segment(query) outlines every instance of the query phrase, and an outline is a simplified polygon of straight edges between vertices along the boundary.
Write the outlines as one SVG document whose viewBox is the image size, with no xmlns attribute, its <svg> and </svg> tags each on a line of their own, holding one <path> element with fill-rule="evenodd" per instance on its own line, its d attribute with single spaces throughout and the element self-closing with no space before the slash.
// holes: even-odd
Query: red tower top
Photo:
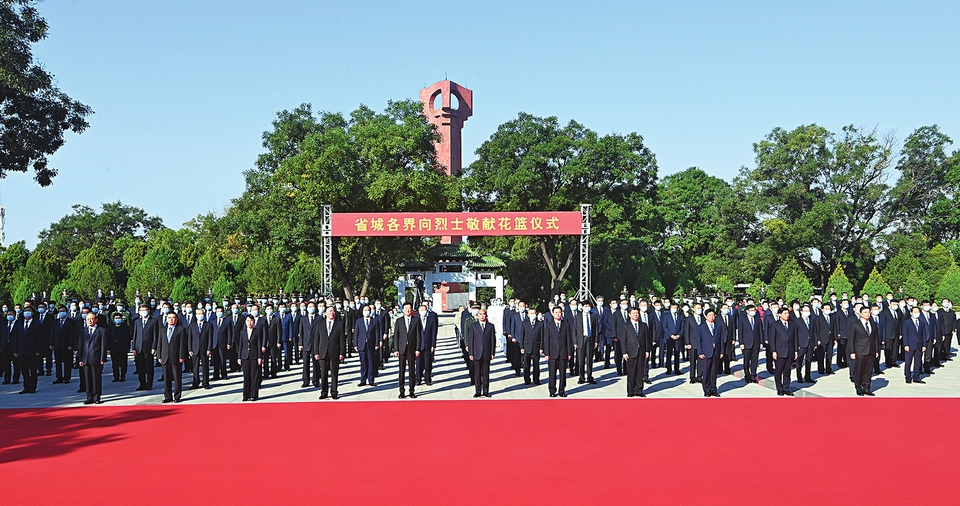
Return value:
<svg viewBox="0 0 960 506">
<path fill-rule="evenodd" d="M 472 91 L 449 80 L 443 80 L 421 90 L 420 95 L 421 101 L 424 105 L 424 113 L 430 123 L 435 124 L 442 138 L 436 144 L 436 149 L 439 162 L 444 166 L 448 175 L 458 175 L 462 168 L 461 131 L 464 123 L 472 114 Z"/>
</svg>

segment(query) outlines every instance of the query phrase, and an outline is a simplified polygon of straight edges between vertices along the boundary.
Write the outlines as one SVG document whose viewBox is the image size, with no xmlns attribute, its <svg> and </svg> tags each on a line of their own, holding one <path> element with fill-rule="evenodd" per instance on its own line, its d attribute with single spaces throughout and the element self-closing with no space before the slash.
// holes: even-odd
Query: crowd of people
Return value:
<svg viewBox="0 0 960 506">
<path fill-rule="evenodd" d="M 756 384 L 760 354 L 764 353 L 766 371 L 774 377 L 778 395 L 792 396 L 793 370 L 798 384 L 814 383 L 813 365 L 819 378 L 846 368 L 858 395 L 872 396 L 871 377 L 902 366 L 906 383 L 920 384 L 950 357 L 958 319 L 950 301 L 934 302 L 907 297 L 831 294 L 829 298 L 801 301 L 734 299 L 697 300 L 628 296 L 579 301 L 561 293 L 545 304 L 541 310 L 520 300 L 459 308 L 455 321 L 461 352 L 476 397 L 490 397 L 490 366 L 499 353 L 526 385 L 541 385 L 541 365 L 546 365 L 550 397 L 566 397 L 567 375 L 583 384 L 594 384 L 595 363 L 624 377 L 627 397 L 643 397 L 653 369 L 664 369 L 666 376 L 681 374 L 681 364 L 686 362 L 690 383 L 700 383 L 705 397 L 718 396 L 717 376 L 732 373 L 732 364 L 741 360 L 743 381 Z M 113 382 L 126 382 L 129 364 L 132 360 L 139 391 L 154 390 L 155 380 L 163 385 L 163 402 L 181 402 L 185 374 L 189 374 L 190 389 L 206 388 L 239 372 L 243 377 L 243 401 L 258 401 L 261 384 L 288 370 L 300 375 L 302 388 L 320 388 L 320 399 L 339 399 L 339 366 L 356 354 L 360 364 L 358 387 L 375 387 L 389 358 L 398 358 L 398 398 L 416 398 L 419 385 L 432 385 L 439 321 L 430 299 L 388 308 L 379 301 L 359 296 L 347 301 L 311 294 L 213 301 L 209 296 L 195 304 L 138 296 L 130 306 L 111 294 L 90 301 L 68 298 L 63 304 L 46 300 L 45 296 L 3 308 L 7 320 L 0 330 L 0 362 L 4 385 L 22 383 L 20 394 L 36 393 L 40 377 L 56 376 L 52 384 L 70 384 L 76 374 L 87 404 L 101 404 L 103 370 L 110 361 Z"/>
</svg>

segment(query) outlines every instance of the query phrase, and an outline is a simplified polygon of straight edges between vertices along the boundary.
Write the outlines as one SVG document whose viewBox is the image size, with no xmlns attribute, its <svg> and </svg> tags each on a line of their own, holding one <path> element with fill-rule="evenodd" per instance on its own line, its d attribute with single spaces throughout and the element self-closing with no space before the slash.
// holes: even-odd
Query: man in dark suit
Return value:
<svg viewBox="0 0 960 506">
<path fill-rule="evenodd" d="M 540 385 L 540 358 L 542 350 L 543 321 L 538 321 L 536 309 L 531 308 L 526 310 L 526 314 L 519 314 L 517 330 L 518 341 L 521 347 L 524 380 L 524 384 L 532 384 Z M 532 381 L 531 378 L 531 368 L 532 370 Z"/>
<path fill-rule="evenodd" d="M 724 347 L 718 368 L 718 373 L 722 371 L 726 375 L 731 374 L 731 360 L 735 357 L 736 349 L 735 345 L 737 326 L 736 324 L 737 318 L 733 312 L 733 308 L 725 302 L 721 307 L 720 313 L 716 315 L 716 321 L 722 323 L 724 331 L 723 339 Z"/>
<path fill-rule="evenodd" d="M 743 356 L 744 379 L 748 383 L 758 383 L 757 366 L 760 348 L 763 342 L 763 336 L 762 325 L 754 305 L 748 305 L 742 315 L 738 320 L 737 327 L 737 335 L 736 340 L 742 352 Z"/>
<path fill-rule="evenodd" d="M 564 313 L 564 320 L 568 322 L 571 330 L 571 334 L 574 344 L 574 348 L 572 351 L 572 359 L 568 364 L 571 377 L 579 373 L 577 357 L 578 342 L 582 339 L 585 329 L 582 310 L 577 299 L 570 299 L 569 304 Z"/>
<path fill-rule="evenodd" d="M 38 368 L 38 375 L 43 374 L 49 377 L 52 373 L 53 365 L 53 353 L 50 347 L 46 346 L 51 334 L 52 323 L 55 318 L 47 312 L 47 303 L 41 300 L 36 307 L 36 312 L 34 316 L 35 324 L 38 325 L 38 330 L 42 340 L 41 347 L 42 351 L 40 359 L 37 364 Z"/>
<path fill-rule="evenodd" d="M 596 345 L 596 332 L 600 329 L 597 314 L 593 312 L 589 301 L 584 301 L 583 305 L 583 309 L 579 311 L 581 320 L 579 328 L 581 329 L 581 335 L 575 337 L 575 348 L 577 352 L 577 358 L 579 375 L 578 384 L 597 384 L 592 375 L 593 369 L 593 362 L 592 358 Z"/>
<path fill-rule="evenodd" d="M 228 368 L 227 347 L 231 340 L 231 327 L 230 320 L 224 315 L 224 308 L 221 306 L 216 308 L 213 316 L 209 321 L 211 328 L 211 343 L 213 370 L 213 380 L 228 379 Z"/>
<path fill-rule="evenodd" d="M 418 341 L 422 331 L 420 320 L 414 317 L 412 303 L 406 302 L 403 306 L 403 316 L 396 320 L 394 328 L 394 348 L 395 355 L 398 359 L 399 371 L 399 387 L 400 391 L 399 398 L 405 398 L 404 379 L 406 368 L 409 368 L 409 385 L 411 398 L 416 398 L 415 390 L 416 360 L 420 354 Z"/>
<path fill-rule="evenodd" d="M 901 325 L 901 332 L 905 354 L 904 369 L 905 379 L 906 383 L 926 383 L 921 379 L 922 365 L 922 358 L 927 346 L 926 337 L 928 333 L 925 322 L 921 318 L 921 307 L 913 307 L 909 318 L 906 318 Z"/>
<path fill-rule="evenodd" d="M 189 342 L 188 348 L 192 363 L 192 383 L 189 389 L 195 389 L 202 385 L 204 389 L 210 389 L 209 374 L 210 362 L 213 352 L 212 341 L 213 327 L 206 319 L 206 313 L 204 308 L 197 308 L 195 322 L 190 328 L 188 336 Z"/>
<path fill-rule="evenodd" d="M 243 396 L 242 401 L 257 401 L 259 396 L 260 376 L 262 363 L 263 343 L 263 327 L 256 327 L 256 318 L 252 315 L 247 315 L 240 320 L 243 327 L 234 334 L 234 347 L 237 351 L 237 356 L 240 361 L 243 374 Z"/>
<path fill-rule="evenodd" d="M 769 341 L 772 350 L 772 357 L 775 362 L 775 378 L 778 395 L 793 396 L 790 386 L 792 363 L 797 357 L 797 331 L 795 322 L 790 322 L 790 310 L 783 306 L 779 311 L 777 320 L 771 322 L 768 329 Z"/>
<path fill-rule="evenodd" d="M 180 403 L 182 390 L 182 377 L 183 373 L 182 366 L 188 356 L 188 337 L 186 329 L 178 323 L 179 319 L 175 312 L 166 313 L 166 327 L 158 338 L 156 353 L 161 366 L 164 383 L 164 396 L 163 403 L 175 402 Z"/>
<path fill-rule="evenodd" d="M 651 333 L 648 325 L 641 321 L 641 313 L 639 308 L 630 308 L 628 322 L 620 327 L 619 340 L 623 354 L 623 361 L 627 374 L 627 397 L 644 397 L 642 376 L 645 363 L 650 353 Z"/>
<path fill-rule="evenodd" d="M 696 347 L 700 364 L 703 391 L 705 397 L 721 397 L 717 390 L 716 381 L 720 362 L 725 353 L 725 340 L 727 332 L 722 321 L 716 321 L 716 313 L 712 308 L 705 311 L 705 322 L 696 329 Z"/>
<path fill-rule="evenodd" d="M 701 381 L 699 374 L 698 360 L 699 354 L 696 348 L 697 342 L 696 340 L 697 330 L 703 322 L 702 313 L 702 305 L 696 302 L 693 306 L 693 314 L 689 317 L 684 319 L 684 344 L 688 354 L 688 359 L 690 368 L 689 373 L 689 383 L 693 384 Z"/>
<path fill-rule="evenodd" d="M 847 352 L 850 359 L 854 360 L 853 369 L 854 382 L 858 396 L 874 396 L 871 390 L 871 375 L 874 359 L 878 358 L 879 354 L 877 349 L 878 335 L 879 330 L 871 320 L 871 311 L 869 307 L 865 306 L 860 309 L 860 318 L 850 323 L 849 328 Z"/>
<path fill-rule="evenodd" d="M 89 312 L 86 317 L 86 324 L 83 331 L 79 335 L 77 341 L 77 348 L 78 362 L 85 378 L 86 396 L 85 404 L 101 404 L 102 382 L 102 369 L 106 361 L 108 345 L 105 330 L 97 325 L 97 315 Z"/>
<path fill-rule="evenodd" d="M 565 391 L 566 379 L 566 362 L 571 359 L 573 348 L 573 340 L 571 327 L 569 321 L 563 319 L 563 309 L 556 305 L 552 310 L 552 318 L 544 323 L 543 332 L 543 349 L 549 366 L 549 389 L 550 397 L 566 397 Z M 557 385 L 558 373 L 559 375 L 559 390 Z"/>
<path fill-rule="evenodd" d="M 43 352 L 48 348 L 49 335 L 41 336 L 42 328 L 36 324 L 32 307 L 25 307 L 22 312 L 22 320 L 14 326 L 14 335 L 16 339 L 16 356 L 20 361 L 20 367 L 23 378 L 23 391 L 18 393 L 25 394 L 36 393 L 38 377 L 37 372 L 38 364 Z"/>
<path fill-rule="evenodd" d="M 606 332 L 607 318 L 612 316 L 612 310 L 604 305 L 605 300 L 603 296 L 596 296 L 596 307 L 592 310 L 597 316 L 599 328 L 596 333 L 596 340 L 597 346 L 594 354 L 593 361 L 598 362 L 604 359 L 604 352 L 606 348 Z"/>
<path fill-rule="evenodd" d="M 344 325 L 342 320 L 337 318 L 336 310 L 333 306 L 326 308 L 326 318 L 318 324 L 313 326 L 314 330 L 313 340 L 314 358 L 320 363 L 320 372 L 321 390 L 320 399 L 326 399 L 329 391 L 333 400 L 338 399 L 338 375 L 340 362 L 343 358 L 345 352 L 341 349 L 342 341 L 340 337 L 343 332 Z"/>
<path fill-rule="evenodd" d="M 933 352 L 937 349 L 942 338 L 942 327 L 936 313 L 932 309 L 931 301 L 923 300 L 921 303 L 921 318 L 926 324 L 929 331 L 930 337 L 926 351 L 924 353 L 924 366 L 923 370 L 924 374 L 932 374 L 931 369 L 933 365 Z"/>
<path fill-rule="evenodd" d="M 684 318 L 679 309 L 679 305 L 675 302 L 671 302 L 669 313 L 664 315 L 663 320 L 664 348 L 666 374 L 669 375 L 672 367 L 673 374 L 680 375 L 681 348 L 683 347 L 682 337 L 684 325 Z"/>
<path fill-rule="evenodd" d="M 649 380 L 649 369 L 664 366 L 665 342 L 663 319 L 664 314 L 669 309 L 664 309 L 662 301 L 654 299 L 648 312 L 648 326 L 651 331 L 651 337 L 653 345 L 651 349 L 649 363 L 646 368 L 645 380 Z"/>
<path fill-rule="evenodd" d="M 124 314 L 119 312 L 113 312 L 113 324 L 108 327 L 107 340 L 109 345 L 113 376 L 112 382 L 124 382 L 127 371 L 129 353 L 131 348 L 132 334 L 131 328 L 124 317 Z M 55 327 L 60 322 L 54 322 Z"/>
<path fill-rule="evenodd" d="M 610 306 L 610 314 L 604 321 L 604 332 L 606 341 L 605 364 L 605 369 L 609 368 L 610 364 L 610 357 L 612 352 L 614 359 L 614 363 L 618 376 L 621 376 L 623 372 L 622 359 L 622 345 L 619 340 L 619 330 L 620 326 L 625 325 L 630 320 L 627 311 L 627 301 L 611 301 Z M 547 315 L 548 320 L 553 315 Z"/>
<path fill-rule="evenodd" d="M 303 361 L 302 368 L 302 381 L 301 388 L 306 388 L 311 384 L 315 387 L 319 387 L 319 362 L 315 357 L 316 354 L 313 347 L 315 328 L 325 316 L 316 313 L 316 305 L 314 301 L 309 301 L 307 308 L 307 315 L 301 317 L 298 332 L 299 351 L 301 352 Z"/>
<path fill-rule="evenodd" d="M 246 328 L 245 315 L 242 314 L 241 307 L 236 303 L 231 305 L 230 313 L 228 316 L 228 324 L 230 327 L 230 339 L 227 344 L 227 360 L 229 365 L 228 372 L 240 372 L 242 369 L 239 361 L 237 345 L 240 333 Z"/>
<path fill-rule="evenodd" d="M 69 383 L 72 377 L 73 355 L 74 346 L 76 342 L 76 327 L 73 321 L 68 318 L 66 307 L 61 305 L 57 310 L 56 318 L 50 324 L 50 347 L 54 352 L 56 379 L 53 384 Z"/>
<path fill-rule="evenodd" d="M 817 339 L 817 330 L 815 324 L 811 318 L 811 307 L 805 304 L 800 310 L 801 318 L 791 322 L 796 324 L 797 334 L 798 355 L 795 365 L 797 373 L 797 382 L 801 384 L 805 383 L 813 383 L 811 375 L 811 364 L 817 347 L 819 343 Z"/>
<path fill-rule="evenodd" d="M 828 375 L 835 374 L 833 370 L 832 362 L 835 344 L 839 334 L 838 320 L 834 309 L 830 303 L 825 303 L 820 313 L 819 317 L 815 319 L 816 325 L 817 338 L 820 343 L 818 353 L 818 373 Z"/>
<path fill-rule="evenodd" d="M 898 301 L 892 301 L 886 305 L 887 307 L 881 310 L 880 315 L 883 330 L 881 334 L 881 339 L 885 357 L 885 367 L 889 369 L 897 366 L 897 358 L 899 347 L 899 343 L 901 336 L 901 330 L 903 326 L 903 319 L 898 309 Z"/>
<path fill-rule="evenodd" d="M 3 380 L 2 384 L 10 384 L 12 379 L 12 384 L 19 384 L 21 374 L 19 359 L 15 356 L 17 343 L 15 331 L 17 327 L 16 313 L 14 309 L 8 308 L 5 315 L 6 319 L 0 331 L 0 341 L 3 352 L 2 358 L 3 370 Z M 70 326 L 74 325 L 71 319 Z M 72 357 L 69 364 L 72 366 Z M 71 348 L 73 344 L 71 341 Z"/>
<path fill-rule="evenodd" d="M 957 328 L 957 313 L 953 310 L 952 301 L 943 298 L 941 307 L 938 312 L 938 318 L 941 323 L 943 336 L 941 342 L 939 361 L 948 361 L 952 360 L 951 353 L 952 344 L 953 340 L 953 336 Z"/>
<path fill-rule="evenodd" d="M 379 351 L 379 347 L 381 342 L 379 334 L 380 332 L 378 324 L 371 315 L 373 308 L 363 307 L 360 319 L 354 325 L 353 347 L 358 351 L 360 362 L 360 387 L 368 385 L 375 386 L 375 377 L 377 369 L 376 355 Z M 304 384 L 307 384 L 308 374 L 305 369 L 305 377 Z M 305 358 L 305 368 L 307 367 Z"/>
<path fill-rule="evenodd" d="M 141 305 L 138 314 L 138 318 L 131 322 L 133 334 L 133 350 L 136 370 L 140 384 L 136 390 L 140 391 L 152 389 L 154 378 L 154 356 L 158 339 L 158 320 L 152 316 L 150 309 L 145 305 Z"/>
<path fill-rule="evenodd" d="M 266 315 L 264 319 L 265 331 L 265 352 L 263 356 L 263 367 L 262 378 L 276 378 L 279 372 L 282 367 L 280 354 L 282 343 L 281 339 L 282 329 L 282 319 L 274 313 L 274 309 L 273 305 L 268 303 L 265 307 Z"/>
<path fill-rule="evenodd" d="M 436 314 L 429 311 L 425 303 L 419 307 L 418 316 L 422 327 L 421 338 L 419 343 L 420 355 L 417 360 L 417 381 L 418 385 L 425 383 L 428 385 L 432 385 L 432 366 L 436 344 L 436 340 L 438 333 L 438 320 Z M 505 322 L 506 327 L 510 322 Z"/>
<path fill-rule="evenodd" d="M 855 320 L 857 317 L 850 308 L 849 300 L 843 299 L 840 304 L 840 310 L 835 313 L 837 324 L 837 331 L 838 335 L 837 342 L 837 364 L 838 368 L 843 368 L 848 367 L 848 363 L 849 353 L 845 352 L 849 336 L 849 328 L 851 321 Z"/>
<path fill-rule="evenodd" d="M 489 397 L 489 384 L 490 364 L 493 359 L 496 348 L 496 332 L 493 324 L 487 322 L 487 310 L 481 309 L 477 316 L 477 322 L 472 323 L 468 331 L 468 337 L 467 348 L 474 366 L 475 391 L 474 398 Z"/>
</svg>

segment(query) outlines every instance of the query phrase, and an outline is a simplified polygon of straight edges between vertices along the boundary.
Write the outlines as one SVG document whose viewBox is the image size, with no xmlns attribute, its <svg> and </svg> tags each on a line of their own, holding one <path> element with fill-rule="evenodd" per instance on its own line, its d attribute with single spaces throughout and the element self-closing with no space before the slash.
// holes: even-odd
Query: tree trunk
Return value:
<svg viewBox="0 0 960 506">
<path fill-rule="evenodd" d="M 554 295 L 559 294 L 562 281 L 572 263 L 576 249 L 571 249 L 568 254 L 562 266 L 560 264 L 556 244 L 552 244 L 548 245 L 546 239 L 540 239 L 541 254 L 546 263 L 551 280 L 549 297 L 552 299 Z"/>
</svg>

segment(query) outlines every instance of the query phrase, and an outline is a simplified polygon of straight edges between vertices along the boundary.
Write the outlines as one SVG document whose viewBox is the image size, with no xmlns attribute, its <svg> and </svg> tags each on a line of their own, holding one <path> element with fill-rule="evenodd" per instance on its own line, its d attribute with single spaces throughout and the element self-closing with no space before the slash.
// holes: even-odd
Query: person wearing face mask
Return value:
<svg viewBox="0 0 960 506">
<path fill-rule="evenodd" d="M 438 332 L 438 320 L 436 314 L 429 311 L 426 303 L 420 305 L 417 316 L 420 320 L 422 329 L 419 343 L 420 355 L 417 361 L 417 372 L 416 377 L 418 385 L 432 385 L 432 368 Z"/>
<path fill-rule="evenodd" d="M 318 313 L 315 302 L 311 301 L 307 304 L 307 312 L 306 316 L 301 317 L 298 330 L 299 334 L 298 341 L 303 363 L 302 368 L 302 381 L 301 388 L 308 388 L 311 384 L 315 387 L 319 387 L 320 375 L 320 365 L 319 360 L 315 358 L 316 353 L 313 347 L 313 337 L 317 331 L 316 327 L 321 323 L 324 316 Z"/>
<path fill-rule="evenodd" d="M 932 310 L 931 302 L 927 300 L 923 300 L 920 304 L 921 308 L 921 318 L 926 324 L 928 328 L 929 338 L 926 351 L 924 351 L 923 356 L 924 361 L 923 368 L 923 373 L 929 375 L 936 374 L 932 371 L 933 363 L 933 351 L 937 348 L 942 337 L 941 325 L 937 316 Z"/>
<path fill-rule="evenodd" d="M 605 327 L 606 323 L 605 318 L 613 314 L 608 307 L 603 304 L 605 300 L 603 296 L 596 296 L 597 305 L 592 311 L 597 315 L 599 327 L 596 340 L 597 345 L 592 360 L 595 362 L 599 362 L 603 360 L 603 354 L 606 347 Z"/>
<path fill-rule="evenodd" d="M 391 339 L 392 321 L 389 312 L 383 307 L 382 303 L 379 299 L 375 299 L 372 305 L 372 315 L 379 323 L 379 327 L 382 333 L 382 337 L 380 347 L 380 353 L 378 356 L 378 370 L 383 370 L 390 357 L 392 346 Z M 368 303 L 370 299 L 365 299 Z"/>
<path fill-rule="evenodd" d="M 38 325 L 38 330 L 44 341 L 46 341 L 51 332 L 51 324 L 54 319 L 51 315 L 47 314 L 47 304 L 44 302 L 39 302 L 36 307 L 35 320 L 35 324 Z M 48 376 L 52 376 L 53 362 L 53 350 L 44 342 L 42 348 L 41 356 L 38 362 L 38 375 L 42 374 Z"/>
<path fill-rule="evenodd" d="M 467 350 L 474 365 L 475 391 L 474 398 L 489 397 L 489 374 L 490 364 L 494 357 L 496 346 L 496 332 L 492 323 L 487 321 L 487 312 L 481 308 L 477 316 L 478 321 L 473 323 L 468 330 Z"/>
<path fill-rule="evenodd" d="M 797 382 L 801 384 L 806 383 L 814 383 L 811 374 L 811 363 L 814 357 L 816 349 L 820 343 L 817 338 L 817 330 L 815 322 L 812 318 L 812 308 L 808 305 L 804 305 L 800 311 L 800 317 L 795 321 L 796 325 L 796 332 L 798 351 L 795 367 L 797 372 Z"/>
<path fill-rule="evenodd" d="M 264 326 L 265 330 L 264 338 L 266 349 L 263 354 L 263 364 L 262 379 L 272 378 L 276 378 L 281 368 L 281 363 L 280 365 L 282 345 L 281 339 L 282 329 L 282 319 L 275 314 L 275 306 L 271 303 L 266 303 L 265 308 Z"/>
<path fill-rule="evenodd" d="M 683 344 L 682 336 L 684 332 L 684 315 L 680 312 L 678 303 L 672 301 L 668 315 L 664 315 L 663 319 L 664 351 L 666 372 L 667 376 L 671 374 L 671 370 L 674 375 L 680 375 L 680 366 Z"/>
<path fill-rule="evenodd" d="M 849 331 L 849 345 L 846 351 L 850 356 L 853 372 L 853 380 L 858 396 L 874 396 L 871 386 L 871 373 L 874 361 L 879 355 L 877 345 L 879 338 L 877 325 L 871 320 L 871 309 L 865 306 L 860 308 L 858 319 L 851 323 Z"/>
<path fill-rule="evenodd" d="M 740 347 L 743 355 L 743 361 L 744 379 L 746 383 L 759 383 L 759 378 L 757 375 L 757 364 L 759 356 L 759 350 L 763 341 L 763 326 L 754 305 L 747 305 L 745 310 L 737 321 L 737 332 L 735 344 Z"/>
<path fill-rule="evenodd" d="M 404 381 L 405 372 L 408 372 L 409 380 L 410 398 L 416 398 L 415 387 L 416 359 L 420 356 L 419 345 L 419 340 L 422 333 L 421 321 L 414 316 L 413 305 L 407 301 L 403 306 L 403 315 L 396 320 L 393 333 L 394 337 L 393 350 L 398 359 L 399 379 L 399 398 L 405 398 Z M 490 331 L 493 332 L 493 326 L 490 324 Z M 485 350 L 492 354 L 493 350 Z"/>
<path fill-rule="evenodd" d="M 138 313 L 138 318 L 131 322 L 133 337 L 133 351 L 139 383 L 138 391 L 148 390 L 152 389 L 154 378 L 154 354 L 159 333 L 157 320 L 153 315 L 151 310 L 145 305 L 140 305 Z"/>
<path fill-rule="evenodd" d="M 320 400 L 326 399 L 329 393 L 333 400 L 338 399 L 338 377 L 340 363 L 343 359 L 344 352 L 341 348 L 343 331 L 343 322 L 337 316 L 336 307 L 329 307 L 323 320 L 314 326 L 313 341 L 314 358 L 320 363 L 321 391 Z"/>
<path fill-rule="evenodd" d="M 698 364 L 698 351 L 696 347 L 697 343 L 696 337 L 698 328 L 703 324 L 702 311 L 702 305 L 696 302 L 693 306 L 692 317 L 684 319 L 684 345 L 687 351 L 689 366 L 689 383 L 693 384 L 701 381 Z"/>
<path fill-rule="evenodd" d="M 619 307 L 617 300 L 610 300 L 608 308 L 603 309 L 604 312 L 600 318 L 600 324 L 603 329 L 603 336 L 601 348 L 603 349 L 603 353 L 604 369 L 610 369 L 610 354 L 615 352 L 614 345 L 614 341 L 618 339 L 616 333 L 616 320 Z"/>
<path fill-rule="evenodd" d="M 37 393 L 37 364 L 47 347 L 49 336 L 41 336 L 41 328 L 35 324 L 32 307 L 27 307 L 22 310 L 22 319 L 14 328 L 13 334 L 15 338 L 15 357 L 19 359 L 21 373 L 23 377 L 23 391 L 18 393 L 25 394 Z"/>
<path fill-rule="evenodd" d="M 213 328 L 207 320 L 204 308 L 198 308 L 194 319 L 194 323 L 188 330 L 188 352 L 191 359 L 192 371 L 192 383 L 189 389 L 196 389 L 201 386 L 205 389 L 211 389 L 209 377 L 210 362 L 213 353 L 212 342 L 212 334 Z"/>
<path fill-rule="evenodd" d="M 368 384 L 372 387 L 375 386 L 375 379 L 377 371 L 376 355 L 379 350 L 382 332 L 376 320 L 372 315 L 372 308 L 364 306 L 360 314 L 360 318 L 354 324 L 353 346 L 360 356 L 360 382 L 358 386 L 362 387 Z M 308 377 L 305 357 L 304 385 L 306 385 Z M 309 324 L 309 319 L 305 322 Z"/>
<path fill-rule="evenodd" d="M 122 312 L 117 311 L 112 314 L 112 325 L 108 326 L 107 339 L 109 345 L 113 379 L 112 382 L 124 382 L 128 367 L 128 360 L 131 347 L 132 337 L 132 330 L 130 326 L 127 322 Z"/>
<path fill-rule="evenodd" d="M 8 308 L 5 312 L 5 320 L 0 328 L 0 351 L 2 351 L 3 375 L 3 380 L 2 385 L 11 384 L 11 378 L 13 384 L 19 384 L 21 375 L 19 359 L 15 356 L 17 343 L 16 340 L 16 329 L 19 322 L 16 321 L 16 314 L 13 308 Z"/>
<path fill-rule="evenodd" d="M 212 313 L 207 313 L 211 316 L 207 319 L 211 329 L 211 348 L 212 352 L 211 361 L 213 368 L 213 373 L 212 378 L 214 381 L 228 379 L 227 354 L 228 351 L 227 346 L 231 342 L 230 333 L 231 328 L 230 321 L 224 311 L 224 306 L 216 306 Z"/>
<path fill-rule="evenodd" d="M 842 369 L 849 366 L 849 355 L 846 351 L 847 342 L 849 334 L 850 323 L 858 318 L 851 309 L 849 300 L 845 298 L 840 302 L 840 309 L 836 314 L 838 335 L 837 340 L 837 366 Z"/>
<path fill-rule="evenodd" d="M 107 359 L 108 347 L 106 332 L 97 325 L 97 315 L 91 312 L 86 318 L 86 325 L 77 340 L 77 359 L 85 379 L 86 400 L 83 404 L 100 404 L 102 389 L 102 369 Z"/>
<path fill-rule="evenodd" d="M 885 364 L 885 368 L 900 367 L 897 363 L 898 352 L 900 348 L 901 334 L 901 330 L 903 326 L 903 318 L 899 310 L 899 306 L 897 301 L 891 299 L 886 306 L 880 310 L 879 316 L 882 330 L 881 335 L 881 344 L 884 352 Z"/>
<path fill-rule="evenodd" d="M 50 334 L 49 349 L 54 351 L 56 379 L 53 384 L 69 383 L 72 375 L 73 353 L 76 340 L 76 327 L 73 320 L 69 319 L 66 307 L 62 305 L 57 308 L 57 313 L 50 323 Z"/>
<path fill-rule="evenodd" d="M 910 317 L 903 320 L 901 326 L 901 331 L 905 353 L 904 370 L 906 384 L 917 383 L 922 384 L 926 383 L 921 378 L 923 354 L 926 350 L 929 334 L 929 330 L 926 323 L 921 317 L 921 311 L 920 307 L 914 307 L 910 313 Z"/>
<path fill-rule="evenodd" d="M 778 396 L 795 396 L 790 388 L 790 383 L 792 364 L 797 357 L 797 322 L 790 320 L 790 310 L 784 307 L 779 309 L 778 318 L 770 322 L 768 329 L 769 345 L 773 350 L 772 355 L 775 362 L 775 379 Z"/>
<path fill-rule="evenodd" d="M 818 374 L 823 375 L 830 375 L 834 374 L 832 362 L 834 350 L 838 333 L 838 321 L 833 306 L 829 303 L 825 303 L 814 317 L 816 338 L 819 343 L 816 356 L 818 364 Z"/>
<path fill-rule="evenodd" d="M 614 334 L 612 346 L 617 376 L 622 376 L 626 374 L 622 361 L 622 343 L 619 338 L 621 332 L 621 328 L 625 327 L 629 322 L 629 302 L 625 299 L 621 299 L 618 305 L 618 309 L 613 314 L 613 328 Z M 609 355 L 606 360 L 606 364 L 609 365 Z"/>
<path fill-rule="evenodd" d="M 943 299 L 942 304 L 938 312 L 938 319 L 941 323 L 943 336 L 942 337 L 939 357 L 941 361 L 948 361 L 952 360 L 951 353 L 953 338 L 957 328 L 957 316 L 952 307 L 952 302 L 948 299 Z"/>
<path fill-rule="evenodd" d="M 577 353 L 579 340 L 582 340 L 584 329 L 583 313 L 578 300 L 574 298 L 571 298 L 564 312 L 564 319 L 569 321 L 574 343 L 574 350 L 572 356 L 573 357 L 569 362 L 569 372 L 571 378 L 578 374 Z"/>
</svg>

